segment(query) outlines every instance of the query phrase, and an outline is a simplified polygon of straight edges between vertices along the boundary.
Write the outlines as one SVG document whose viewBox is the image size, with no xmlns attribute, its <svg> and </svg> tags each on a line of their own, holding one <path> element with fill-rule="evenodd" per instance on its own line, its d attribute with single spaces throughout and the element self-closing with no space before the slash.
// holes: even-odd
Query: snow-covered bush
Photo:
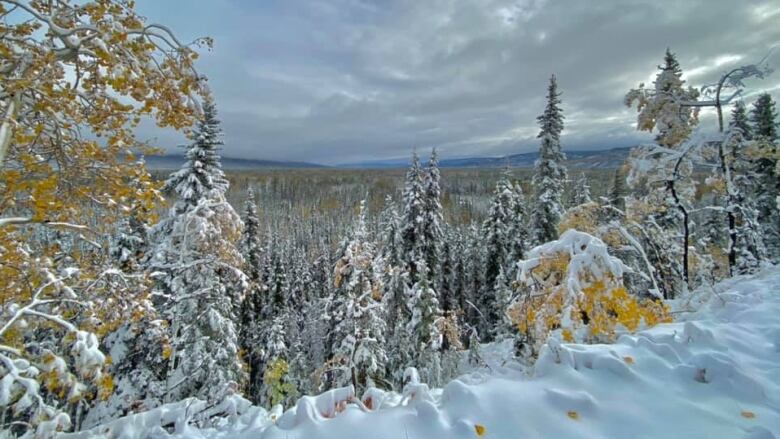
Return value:
<svg viewBox="0 0 780 439">
<path fill-rule="evenodd" d="M 651 300 L 639 300 L 627 292 L 622 279 L 624 272 L 629 269 L 624 263 L 609 254 L 605 243 L 590 234 L 571 229 L 563 233 L 560 239 L 537 247 L 528 252 L 527 259 L 519 262 L 517 280 L 523 286 L 522 293 L 508 309 L 508 315 L 519 331 L 517 347 L 520 354 L 526 357 L 535 357 L 549 335 L 559 337 L 568 342 L 593 342 L 614 340 L 619 328 L 634 332 L 643 323 L 648 326 L 669 320 L 667 306 L 660 302 Z"/>
</svg>

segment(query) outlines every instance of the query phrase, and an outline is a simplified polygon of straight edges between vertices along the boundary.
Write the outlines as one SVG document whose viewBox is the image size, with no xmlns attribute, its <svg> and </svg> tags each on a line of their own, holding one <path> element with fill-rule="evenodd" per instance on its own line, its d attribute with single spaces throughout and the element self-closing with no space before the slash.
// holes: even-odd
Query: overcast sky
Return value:
<svg viewBox="0 0 780 439">
<path fill-rule="evenodd" d="M 551 73 L 557 74 L 567 121 L 563 138 L 564 150 L 599 149 L 636 144 L 651 137 L 634 129 L 634 111 L 623 107 L 623 96 L 629 88 L 651 81 L 668 45 L 676 53 L 691 85 L 710 82 L 727 68 L 759 61 L 780 39 L 780 2 L 743 0 L 374 0 L 208 0 L 140 0 L 136 9 L 151 21 L 167 24 L 184 40 L 206 35 L 215 38 L 214 50 L 200 57 L 198 69 L 207 75 L 218 104 L 225 133 L 224 156 L 279 160 L 300 160 L 330 164 L 407 156 L 415 147 L 423 153 L 435 145 L 443 157 L 492 156 L 532 151 L 538 147 L 536 117 L 543 109 L 546 84 Z M 770 61 L 778 71 L 764 81 L 750 81 L 751 92 L 770 91 L 776 98 L 780 89 L 780 47 Z M 157 144 L 170 150 L 184 140 L 169 132 L 144 127 L 142 137 L 154 137 Z"/>
</svg>

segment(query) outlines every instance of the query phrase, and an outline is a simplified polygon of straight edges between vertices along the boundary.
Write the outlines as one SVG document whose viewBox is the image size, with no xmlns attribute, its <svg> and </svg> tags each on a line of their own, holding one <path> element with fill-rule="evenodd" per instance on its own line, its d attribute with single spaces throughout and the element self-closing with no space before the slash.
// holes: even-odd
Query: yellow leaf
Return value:
<svg viewBox="0 0 780 439">
<path fill-rule="evenodd" d="M 751 411 L 742 411 L 741 414 L 742 417 L 749 419 L 753 419 L 757 416 Z"/>
<path fill-rule="evenodd" d="M 635 362 L 634 358 L 630 356 L 627 356 L 623 358 L 625 363 L 631 365 L 633 365 Z"/>
<path fill-rule="evenodd" d="M 577 420 L 579 419 L 579 414 L 575 411 L 572 410 L 567 412 L 567 415 L 570 419 Z"/>
<path fill-rule="evenodd" d="M 483 437 L 486 433 L 486 429 L 483 425 L 479 424 L 475 424 L 474 429 L 475 427 L 475 431 L 478 437 Z"/>
</svg>

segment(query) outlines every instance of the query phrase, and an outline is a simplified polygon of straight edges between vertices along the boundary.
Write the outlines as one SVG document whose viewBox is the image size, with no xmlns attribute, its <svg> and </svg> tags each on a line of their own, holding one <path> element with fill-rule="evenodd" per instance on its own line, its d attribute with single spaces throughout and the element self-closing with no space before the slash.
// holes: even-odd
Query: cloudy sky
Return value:
<svg viewBox="0 0 780 439">
<path fill-rule="evenodd" d="M 255 0 L 138 0 L 136 9 L 150 20 L 170 25 L 182 39 L 212 36 L 216 47 L 200 58 L 199 70 L 208 76 L 218 103 L 225 132 L 225 156 L 280 160 L 301 160 L 330 164 L 407 156 L 413 148 L 423 151 L 435 146 L 444 157 L 495 156 L 537 149 L 535 117 L 541 112 L 546 84 L 551 72 L 558 76 L 565 114 L 564 150 L 625 147 L 650 138 L 634 129 L 633 112 L 621 103 L 625 91 L 641 82 L 650 82 L 667 46 L 676 52 L 690 84 L 697 85 L 713 81 L 724 69 L 760 60 L 772 46 L 780 44 L 780 3 L 776 1 L 726 0 Z M 766 80 L 749 82 L 752 92 L 770 91 L 777 97 L 780 92 L 780 46 L 770 60 L 778 71 Z M 143 135 L 168 148 L 184 141 L 171 133 L 145 128 Z"/>
</svg>

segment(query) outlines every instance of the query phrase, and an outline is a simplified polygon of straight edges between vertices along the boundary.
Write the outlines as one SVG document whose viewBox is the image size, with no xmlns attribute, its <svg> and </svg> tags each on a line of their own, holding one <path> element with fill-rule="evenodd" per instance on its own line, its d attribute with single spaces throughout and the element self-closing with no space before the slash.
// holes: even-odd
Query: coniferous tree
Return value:
<svg viewBox="0 0 780 439">
<path fill-rule="evenodd" d="M 424 206 L 422 233 L 422 253 L 425 259 L 429 272 L 429 278 L 434 279 L 436 278 L 439 265 L 439 247 L 442 236 L 442 214 L 440 180 L 440 172 L 438 166 L 437 150 L 434 148 L 431 154 L 424 178 L 425 201 Z"/>
<path fill-rule="evenodd" d="M 535 165 L 535 172 L 533 178 L 533 183 L 535 191 L 535 203 L 532 215 L 532 226 L 535 243 L 540 244 L 557 239 L 557 225 L 564 210 L 562 204 L 563 186 L 567 178 L 567 171 L 563 164 L 565 156 L 561 149 L 560 136 L 564 126 L 563 122 L 564 118 L 560 105 L 560 94 L 557 89 L 556 77 L 552 74 L 547 93 L 547 102 L 545 110 L 537 119 L 541 128 L 540 132 L 537 137 L 541 139 L 540 155 Z"/>
<path fill-rule="evenodd" d="M 244 228 L 239 248 L 246 262 L 246 267 L 245 271 L 251 280 L 255 281 L 259 281 L 261 276 L 262 259 L 263 251 L 261 241 L 260 221 L 258 217 L 257 208 L 254 192 L 250 187 L 247 192 L 247 198 L 244 204 L 243 220 L 244 224 Z"/>
<path fill-rule="evenodd" d="M 133 215 L 130 215 L 120 221 L 118 230 L 116 236 L 113 237 L 109 251 L 111 255 L 116 261 L 121 269 L 126 272 L 133 272 L 140 269 L 140 264 L 147 250 L 148 244 L 147 240 L 148 228 L 145 224 Z"/>
<path fill-rule="evenodd" d="M 359 391 L 371 386 L 385 386 L 385 366 L 387 358 L 384 346 L 385 323 L 381 311 L 381 259 L 376 258 L 377 254 L 375 247 L 367 235 L 364 203 L 361 203 L 359 218 L 353 232 L 353 236 L 336 265 L 334 272 L 336 290 L 332 307 L 334 326 L 332 330 L 333 346 L 333 357 L 346 372 L 335 377 L 333 386 L 341 386 L 352 383 Z"/>
<path fill-rule="evenodd" d="M 426 206 L 426 195 L 423 183 L 423 173 L 416 151 L 413 156 L 411 165 L 407 173 L 403 196 L 404 204 L 400 230 L 401 250 L 401 259 L 404 264 L 404 269 L 408 274 L 408 281 L 410 285 L 417 281 L 419 275 L 417 271 L 419 261 L 424 260 L 426 255 L 422 251 L 424 247 L 424 230 Z"/>
<path fill-rule="evenodd" d="M 528 210 L 526 204 L 526 200 L 520 182 L 516 182 L 513 186 L 513 198 L 512 203 L 514 210 L 511 215 L 510 221 L 511 221 L 508 239 L 509 241 L 509 269 L 513 272 L 513 267 L 516 262 L 522 259 L 529 243 L 528 219 Z"/>
<path fill-rule="evenodd" d="M 419 279 L 408 292 L 410 305 L 412 312 L 411 318 L 407 325 L 407 330 L 411 337 L 411 346 L 415 355 L 417 367 L 423 375 L 426 381 L 436 386 L 440 377 L 440 359 L 438 355 L 442 341 L 442 336 L 437 325 L 437 321 L 442 315 L 436 293 L 428 279 L 427 275 L 428 271 L 424 259 L 418 263 Z"/>
<path fill-rule="evenodd" d="M 175 194 L 176 200 L 167 218 L 157 225 L 153 232 L 158 243 L 150 264 L 157 274 L 164 301 L 159 305 L 163 314 L 171 323 L 171 349 L 166 387 L 169 401 L 191 396 L 212 400 L 220 398 L 231 386 L 240 388 L 247 379 L 239 356 L 238 331 L 236 326 L 238 305 L 247 286 L 245 274 L 241 270 L 244 264 L 243 258 L 234 244 L 240 237 L 243 225 L 239 217 L 225 199 L 228 184 L 221 169 L 217 149 L 221 144 L 221 133 L 214 103 L 210 99 L 205 102 L 203 118 L 198 125 L 186 154 L 187 162 L 166 181 L 165 187 Z"/>
<path fill-rule="evenodd" d="M 248 275 L 249 284 L 240 311 L 240 345 L 244 353 L 244 357 L 249 369 L 248 385 L 247 394 L 251 397 L 259 394 L 258 386 L 262 381 L 262 373 L 260 359 L 260 330 L 261 324 L 259 312 L 262 305 L 262 292 L 261 288 L 262 276 L 263 251 L 260 239 L 260 225 L 253 192 L 250 186 L 247 192 L 247 198 L 244 204 L 243 220 L 244 227 L 239 246 L 246 265 L 244 271 Z"/>
<path fill-rule="evenodd" d="M 579 176 L 574 185 L 573 191 L 572 204 L 573 206 L 577 206 L 588 203 L 592 202 L 589 182 L 587 177 L 583 171 Z"/>
<path fill-rule="evenodd" d="M 752 124 L 752 130 L 755 137 L 766 139 L 771 142 L 778 140 L 778 126 L 776 104 L 769 93 L 762 93 L 758 98 L 753 105 L 750 116 L 750 121 Z"/>
<path fill-rule="evenodd" d="M 729 128 L 738 130 L 745 141 L 753 140 L 752 130 L 750 123 L 750 119 L 744 101 L 737 101 L 734 105 L 729 123 Z"/>
<path fill-rule="evenodd" d="M 628 193 L 628 188 L 626 182 L 626 166 L 621 166 L 615 170 L 611 187 L 609 192 L 608 199 L 610 205 L 622 211 L 624 211 L 626 207 L 626 197 Z"/>
<path fill-rule="evenodd" d="M 757 221 L 761 224 L 764 243 L 770 258 L 775 261 L 780 261 L 780 209 L 777 201 L 780 196 L 780 180 L 777 176 L 778 162 L 778 120 L 774 101 L 769 93 L 763 93 L 754 104 L 750 115 L 753 136 L 756 141 L 756 158 L 752 168 L 755 175 L 755 184 L 752 196 L 756 203 L 757 215 Z"/>
<path fill-rule="evenodd" d="M 163 188 L 164 192 L 175 194 L 177 200 L 175 207 L 178 213 L 194 208 L 203 198 L 217 194 L 224 196 L 229 186 L 221 166 L 219 151 L 224 142 L 222 140 L 222 133 L 217 115 L 216 105 L 212 98 L 207 98 L 203 104 L 203 116 L 198 122 L 193 135 L 193 143 L 187 147 L 186 155 L 187 165 L 171 175 L 166 181 Z"/>
<path fill-rule="evenodd" d="M 492 311 L 496 317 L 496 322 L 493 328 L 494 338 L 500 339 L 513 335 L 513 326 L 506 313 L 512 301 L 513 292 L 510 281 L 506 275 L 504 269 L 502 268 L 495 280 L 493 288 L 495 292 L 494 308 Z"/>
<path fill-rule="evenodd" d="M 502 178 L 497 182 L 488 216 L 482 226 L 485 249 L 484 285 L 486 286 L 484 293 L 480 295 L 479 305 L 483 313 L 483 318 L 477 326 L 484 342 L 492 341 L 495 327 L 499 322 L 501 313 L 497 300 L 498 291 L 493 288 L 500 273 L 502 273 L 509 264 L 508 258 L 511 250 L 510 228 L 512 223 L 511 219 L 515 210 L 514 201 L 514 193 L 510 181 L 505 173 Z"/>
</svg>

